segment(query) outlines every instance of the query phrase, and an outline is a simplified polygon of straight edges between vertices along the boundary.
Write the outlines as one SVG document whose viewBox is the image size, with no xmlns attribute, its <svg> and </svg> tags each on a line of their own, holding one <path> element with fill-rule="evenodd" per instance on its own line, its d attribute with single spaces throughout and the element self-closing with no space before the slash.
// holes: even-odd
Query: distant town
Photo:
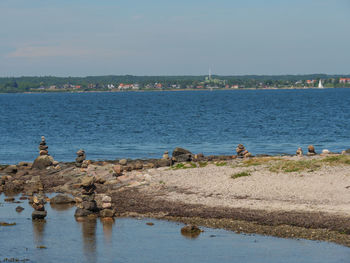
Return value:
<svg viewBox="0 0 350 263">
<path fill-rule="evenodd" d="M 226 89 L 295 89 L 322 88 L 333 88 L 350 87 L 350 75 L 341 76 L 337 75 L 314 74 L 312 75 L 290 75 L 268 76 L 251 75 L 241 76 L 220 76 L 208 74 L 208 76 L 134 76 L 130 75 L 116 76 L 67 77 L 28 77 L 0 78 L 0 93 L 7 93 L 40 92 L 77 92 L 100 91 L 109 91 L 113 92 L 126 91 L 138 91 L 147 90 L 151 91 L 164 90 L 203 90 Z"/>
</svg>

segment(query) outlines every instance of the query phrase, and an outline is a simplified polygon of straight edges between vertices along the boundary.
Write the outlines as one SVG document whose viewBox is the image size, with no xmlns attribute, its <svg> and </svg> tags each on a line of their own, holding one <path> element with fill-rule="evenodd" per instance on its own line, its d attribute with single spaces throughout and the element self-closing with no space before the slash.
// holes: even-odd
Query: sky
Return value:
<svg viewBox="0 0 350 263">
<path fill-rule="evenodd" d="M 104 75 L 206 75 L 210 67 L 213 74 L 222 75 L 243 75 L 252 74 L 267 75 L 324 73 L 331 74 L 350 74 L 350 0 L 175 0 L 8 0 L 0 0 L 0 76 L 10 77 L 21 76 L 81 76 Z"/>
</svg>

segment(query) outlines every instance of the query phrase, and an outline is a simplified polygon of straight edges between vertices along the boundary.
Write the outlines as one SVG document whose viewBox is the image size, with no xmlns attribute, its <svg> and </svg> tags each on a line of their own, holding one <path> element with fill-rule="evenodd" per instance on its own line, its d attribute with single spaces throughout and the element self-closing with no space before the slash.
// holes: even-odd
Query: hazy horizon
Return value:
<svg viewBox="0 0 350 263">
<path fill-rule="evenodd" d="M 230 76 L 255 75 L 306 75 L 313 74 L 346 75 L 350 74 L 350 53 L 347 49 L 350 45 L 350 36 L 347 32 L 350 24 L 350 2 L 346 0 L 311 0 L 281 1 L 273 0 L 262 2 L 257 0 L 245 1 L 241 0 L 233 1 L 225 0 L 209 1 L 181 0 L 174 2 L 156 0 L 144 1 L 106 0 L 102 1 L 84 0 L 32 0 L 1 0 L 0 5 L 0 23 L 5 26 L 0 27 L 0 77 L 41 76 L 76 77 L 111 75 L 158 76 L 206 75 L 210 67 L 213 74 Z"/>
</svg>

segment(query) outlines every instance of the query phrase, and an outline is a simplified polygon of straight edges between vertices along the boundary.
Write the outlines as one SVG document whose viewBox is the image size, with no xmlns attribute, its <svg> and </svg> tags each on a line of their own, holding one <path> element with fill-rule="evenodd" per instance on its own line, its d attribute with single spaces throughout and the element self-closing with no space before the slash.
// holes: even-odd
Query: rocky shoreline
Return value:
<svg viewBox="0 0 350 263">
<path fill-rule="evenodd" d="M 69 202 L 75 202 L 79 210 L 84 208 L 83 202 L 89 197 L 83 197 L 80 188 L 86 181 L 93 178 L 94 188 L 93 196 L 97 201 L 96 207 L 104 206 L 108 215 L 122 217 L 128 216 L 151 217 L 217 228 L 224 228 L 240 233 L 253 233 L 283 237 L 330 241 L 350 247 L 350 156 L 345 152 L 341 154 L 324 153 L 320 155 L 314 154 L 307 156 L 271 156 L 253 157 L 244 147 L 239 145 L 236 156 L 205 156 L 201 154 L 193 154 L 185 149 L 177 148 L 170 157 L 166 151 L 162 159 L 140 160 L 119 160 L 94 162 L 85 159 L 85 152 L 79 150 L 76 162 L 66 163 L 59 163 L 50 158 L 51 162 L 42 166 L 36 159 L 36 164 L 21 162 L 16 165 L 0 165 L 0 193 L 10 196 L 19 193 L 31 197 L 42 191 L 46 193 L 59 193 L 71 195 Z M 42 151 L 39 159 L 47 159 L 47 148 Z"/>
</svg>

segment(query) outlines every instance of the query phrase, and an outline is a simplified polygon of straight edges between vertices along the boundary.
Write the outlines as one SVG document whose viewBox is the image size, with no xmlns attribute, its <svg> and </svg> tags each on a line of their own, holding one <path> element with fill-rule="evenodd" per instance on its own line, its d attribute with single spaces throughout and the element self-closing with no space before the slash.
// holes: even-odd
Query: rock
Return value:
<svg viewBox="0 0 350 263">
<path fill-rule="evenodd" d="M 139 161 L 138 160 L 135 164 L 135 169 L 139 170 L 142 169 L 143 169 L 143 163 Z"/>
<path fill-rule="evenodd" d="M 161 159 L 157 161 L 157 166 L 161 167 L 165 167 L 170 166 L 172 165 L 172 161 L 169 159 Z"/>
<path fill-rule="evenodd" d="M 19 206 L 17 206 L 15 210 L 17 211 L 15 212 L 19 212 L 19 213 L 23 211 L 25 209 L 23 207 Z"/>
<path fill-rule="evenodd" d="M 74 160 L 78 163 L 82 163 L 85 159 L 85 155 L 83 156 L 79 156 Z"/>
<path fill-rule="evenodd" d="M 103 203 L 102 206 L 103 209 L 108 209 L 112 207 L 112 204 L 110 203 Z"/>
<path fill-rule="evenodd" d="M 52 165 L 56 166 L 60 164 L 59 163 L 58 161 L 53 161 Z"/>
<path fill-rule="evenodd" d="M 7 198 L 5 198 L 4 201 L 7 202 L 14 202 L 15 200 L 15 198 L 11 197 Z"/>
<path fill-rule="evenodd" d="M 127 160 L 125 159 L 121 159 L 119 162 L 120 165 L 126 165 L 127 164 Z"/>
<path fill-rule="evenodd" d="M 81 165 L 81 168 L 88 168 L 88 165 L 91 163 L 87 160 L 84 160 Z"/>
<path fill-rule="evenodd" d="M 176 162 L 184 162 L 191 161 L 192 159 L 192 153 L 189 151 L 185 149 L 177 147 L 177 148 L 174 149 L 172 155 L 172 160 L 174 160 Z"/>
<path fill-rule="evenodd" d="M 50 204 L 66 204 L 75 203 L 75 200 L 71 197 L 67 195 L 59 194 L 54 197 L 50 199 Z"/>
<path fill-rule="evenodd" d="M 186 236 L 192 237 L 196 237 L 197 236 L 202 232 L 196 225 L 188 225 L 184 226 L 181 230 L 181 233 Z"/>
<path fill-rule="evenodd" d="M 327 155 L 331 153 L 330 152 L 328 149 L 323 149 L 322 152 L 323 155 Z"/>
<path fill-rule="evenodd" d="M 31 165 L 31 163 L 27 162 L 19 162 L 18 165 L 20 167 L 30 167 Z"/>
<path fill-rule="evenodd" d="M 32 218 L 33 220 L 37 220 L 44 219 L 47 215 L 47 211 L 33 211 L 32 214 Z"/>
<path fill-rule="evenodd" d="M 47 155 L 42 155 L 38 157 L 37 157 L 34 162 L 32 166 L 32 168 L 36 169 L 40 169 L 41 170 L 45 169 L 50 166 L 51 166 L 54 160 L 51 156 Z"/>
<path fill-rule="evenodd" d="M 74 215 L 76 217 L 86 217 L 94 213 L 91 211 L 80 208 L 77 208 Z"/>
<path fill-rule="evenodd" d="M 44 155 L 48 155 L 48 151 L 46 150 L 40 150 L 39 154 L 40 156 Z"/>
<path fill-rule="evenodd" d="M 194 159 L 196 161 L 200 161 L 204 160 L 204 154 L 202 153 L 198 153 L 200 154 L 195 154 Z"/>
<path fill-rule="evenodd" d="M 93 176 L 87 176 L 83 178 L 80 184 L 81 187 L 87 187 L 92 186 L 95 182 L 95 177 Z"/>
<path fill-rule="evenodd" d="M 315 149 L 313 145 L 309 145 L 308 148 L 308 155 L 316 155 Z"/>
<path fill-rule="evenodd" d="M 115 215 L 115 211 L 111 209 L 104 209 L 99 212 L 100 217 L 114 217 Z"/>
<path fill-rule="evenodd" d="M 17 173 L 17 169 L 18 170 L 16 165 L 10 165 L 6 167 L 3 171 L 4 173 L 13 174 Z"/>
<path fill-rule="evenodd" d="M 85 151 L 82 149 L 81 149 L 76 152 L 77 156 L 81 156 L 85 155 Z"/>
<path fill-rule="evenodd" d="M 88 210 L 92 212 L 96 211 L 97 210 L 97 206 L 95 201 L 84 201 L 81 203 L 81 207 L 85 210 Z"/>
<path fill-rule="evenodd" d="M 299 156 L 303 156 L 303 151 L 301 147 L 299 147 L 296 152 L 296 155 Z"/>
<path fill-rule="evenodd" d="M 40 151 L 45 150 L 49 149 L 48 148 L 48 146 L 46 145 L 39 145 L 39 149 Z"/>
<path fill-rule="evenodd" d="M 110 203 L 112 200 L 113 199 L 109 196 L 105 196 L 102 198 L 102 202 L 105 203 Z"/>
<path fill-rule="evenodd" d="M 114 165 L 113 167 L 114 175 L 117 176 L 121 176 L 123 171 L 123 169 L 121 165 Z"/>
<path fill-rule="evenodd" d="M 162 157 L 164 159 L 169 159 L 169 155 L 168 151 L 165 151 Z"/>
</svg>

